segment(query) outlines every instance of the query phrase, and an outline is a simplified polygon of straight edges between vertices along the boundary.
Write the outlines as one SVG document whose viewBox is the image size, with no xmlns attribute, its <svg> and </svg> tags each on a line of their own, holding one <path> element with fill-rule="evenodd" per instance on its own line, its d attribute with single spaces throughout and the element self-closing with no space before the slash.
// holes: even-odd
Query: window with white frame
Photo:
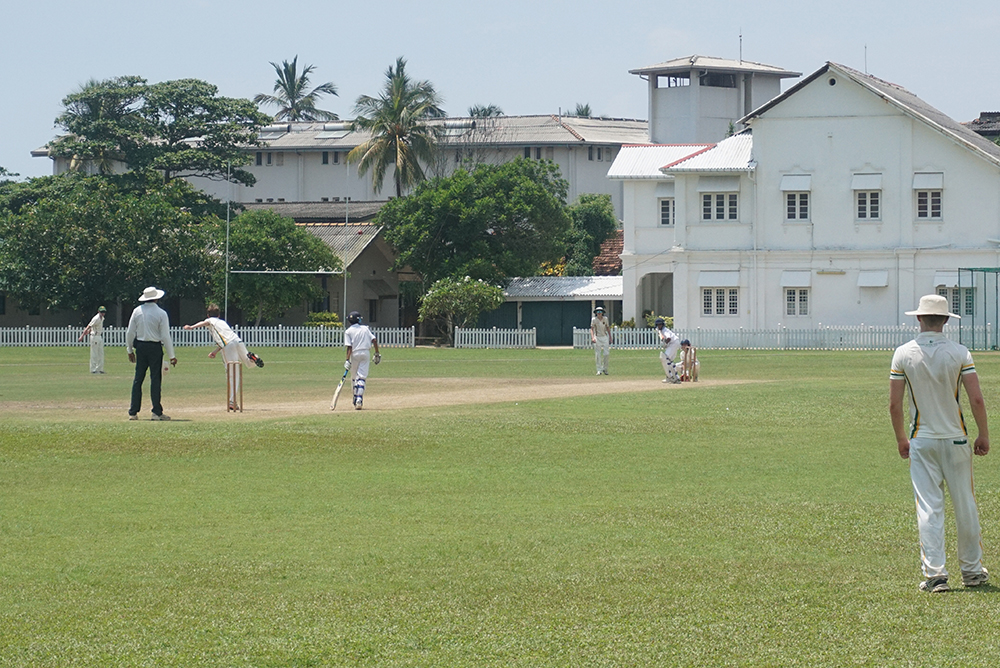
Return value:
<svg viewBox="0 0 1000 668">
<path fill-rule="evenodd" d="M 921 221 L 941 221 L 943 217 L 943 180 L 944 174 L 940 172 L 933 172 L 929 173 L 914 173 L 913 178 L 916 220 Z"/>
<path fill-rule="evenodd" d="M 856 191 L 856 203 L 857 205 L 856 216 L 858 220 L 880 220 L 880 207 L 881 191 Z"/>
<path fill-rule="evenodd" d="M 703 310 L 702 314 L 706 316 L 734 316 L 739 314 L 739 289 L 735 287 L 716 288 L 702 287 L 703 306 Z"/>
<path fill-rule="evenodd" d="M 786 202 L 786 220 L 809 220 L 809 192 L 789 192 L 785 194 Z"/>
<path fill-rule="evenodd" d="M 855 194 L 855 220 L 864 222 L 881 220 L 881 203 L 882 175 L 878 173 L 870 174 L 854 174 L 852 180 L 852 189 Z"/>
<path fill-rule="evenodd" d="M 811 174 L 784 174 L 781 179 L 780 187 L 784 196 L 785 216 L 785 221 L 808 221 L 810 216 L 809 205 L 811 186 Z"/>
<path fill-rule="evenodd" d="M 670 198 L 663 198 L 659 199 L 659 222 L 661 226 L 675 226 L 675 203 L 674 198 Z"/>
<path fill-rule="evenodd" d="M 786 316 L 809 316 L 809 288 L 785 288 L 785 312 Z"/>
<path fill-rule="evenodd" d="M 702 221 L 713 221 L 738 220 L 738 193 L 732 192 L 727 193 L 702 193 Z"/>
<path fill-rule="evenodd" d="M 938 286 L 937 290 L 937 294 L 944 297 L 948 300 L 950 311 L 961 316 L 972 316 L 974 311 L 974 288 L 969 287 L 965 288 Z"/>
<path fill-rule="evenodd" d="M 940 190 L 918 190 L 916 193 L 916 206 L 917 218 L 920 220 L 933 220 L 937 221 L 942 220 L 942 204 L 943 192 Z"/>
</svg>

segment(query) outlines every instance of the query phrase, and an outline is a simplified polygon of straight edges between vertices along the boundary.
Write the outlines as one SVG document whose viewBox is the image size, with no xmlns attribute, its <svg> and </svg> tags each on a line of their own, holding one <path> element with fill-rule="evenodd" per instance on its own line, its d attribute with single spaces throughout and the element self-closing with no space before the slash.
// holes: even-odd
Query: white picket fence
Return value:
<svg viewBox="0 0 1000 668">
<path fill-rule="evenodd" d="M 513 348 L 527 349 L 536 347 L 536 329 L 501 329 L 497 328 L 487 329 L 459 328 L 455 327 L 454 348 Z"/>
<path fill-rule="evenodd" d="M 285 327 L 280 325 L 271 327 L 233 327 L 247 347 L 343 347 L 344 330 L 340 328 L 310 327 Z M 25 327 L 21 328 L 0 328 L 0 346 L 89 346 L 89 341 L 77 342 L 84 328 L 80 327 Z M 405 328 L 372 328 L 373 334 L 377 337 L 380 347 L 415 347 L 415 332 L 413 327 Z M 206 328 L 187 330 L 173 326 L 170 330 L 173 343 L 177 347 L 210 345 L 212 340 Z M 104 341 L 106 346 L 124 346 L 126 329 L 119 327 L 104 327 Z"/>
<path fill-rule="evenodd" d="M 791 350 L 891 350 L 913 339 L 920 330 L 915 326 L 833 326 L 814 329 L 795 329 L 749 330 L 743 329 L 727 330 L 673 329 L 680 339 L 688 339 L 697 347 L 703 349 Z M 654 328 L 625 329 L 617 328 L 612 331 L 612 349 L 655 349 L 661 345 Z M 986 342 L 992 341 L 992 324 L 972 330 L 967 327 L 961 330 L 961 340 L 971 347 L 979 349 L 987 347 Z M 574 328 L 573 339 L 575 348 L 592 348 L 589 329 Z M 946 325 L 944 331 L 952 340 L 960 341 L 960 334 L 958 326 Z"/>
</svg>

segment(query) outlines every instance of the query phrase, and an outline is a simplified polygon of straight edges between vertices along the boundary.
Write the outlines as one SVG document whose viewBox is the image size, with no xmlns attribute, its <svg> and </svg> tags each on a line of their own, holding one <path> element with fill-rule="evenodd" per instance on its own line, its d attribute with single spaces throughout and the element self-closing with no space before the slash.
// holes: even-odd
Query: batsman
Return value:
<svg viewBox="0 0 1000 668">
<path fill-rule="evenodd" d="M 348 317 L 349 327 L 344 333 L 344 340 L 346 351 L 345 370 L 351 371 L 353 392 L 353 403 L 356 410 L 361 410 L 363 406 L 363 397 L 371 358 L 371 350 L 374 349 L 374 364 L 379 364 L 381 358 L 377 339 L 368 326 L 361 323 L 361 316 L 359 312 L 353 310 Z"/>
</svg>

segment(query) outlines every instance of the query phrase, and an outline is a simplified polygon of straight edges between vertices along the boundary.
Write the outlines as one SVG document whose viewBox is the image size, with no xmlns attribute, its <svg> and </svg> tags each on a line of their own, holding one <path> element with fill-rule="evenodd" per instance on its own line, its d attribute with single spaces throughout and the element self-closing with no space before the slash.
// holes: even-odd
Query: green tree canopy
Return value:
<svg viewBox="0 0 1000 668">
<path fill-rule="evenodd" d="M 147 285 L 158 285 L 172 296 L 200 298 L 207 288 L 209 260 L 202 220 L 184 204 L 194 198 L 190 184 L 178 181 L 145 190 L 123 189 L 117 181 L 98 177 L 71 174 L 34 180 L 5 192 L 0 202 L 0 289 L 20 302 L 54 308 L 82 309 L 119 299 L 132 301 Z"/>
<path fill-rule="evenodd" d="M 572 225 L 566 236 L 566 264 L 563 275 L 572 276 L 593 275 L 593 260 L 600 252 L 601 244 L 617 230 L 617 221 L 610 195 L 602 194 L 584 193 L 569 209 Z"/>
<path fill-rule="evenodd" d="M 450 343 L 455 327 L 466 327 L 476 322 L 480 314 L 497 308 L 504 302 L 503 289 L 481 280 L 472 280 L 468 275 L 461 279 L 455 278 L 444 278 L 435 282 L 421 300 L 419 312 L 420 321 L 442 318 Z"/>
<path fill-rule="evenodd" d="M 281 65 L 271 62 L 277 76 L 273 89 L 274 95 L 260 93 L 253 98 L 255 104 L 264 104 L 279 107 L 273 119 L 292 121 L 335 120 L 339 118 L 335 113 L 319 109 L 316 106 L 321 95 L 338 95 L 336 87 L 332 82 L 327 82 L 309 90 L 309 76 L 315 68 L 311 65 L 304 65 L 301 72 L 297 72 L 297 54 L 291 62 L 282 61 Z"/>
<path fill-rule="evenodd" d="M 295 225 L 293 220 L 267 210 L 245 211 L 231 221 L 229 238 L 230 270 L 265 271 L 333 271 L 341 269 L 341 263 L 328 246 L 304 229 Z M 252 315 L 258 326 L 263 319 L 279 316 L 282 312 L 300 305 L 306 300 L 320 297 L 321 290 L 314 276 L 305 274 L 232 274 L 229 279 L 229 303 Z M 225 282 L 224 265 L 225 241 L 225 221 L 219 221 L 212 234 L 214 255 L 219 258 L 212 294 L 217 303 L 223 303 Z"/>
<path fill-rule="evenodd" d="M 442 278 L 467 276 L 496 284 L 510 277 L 535 275 L 541 262 L 558 258 L 563 254 L 562 238 L 571 223 L 565 207 L 567 185 L 552 162 L 519 159 L 500 165 L 481 165 L 471 172 L 459 169 L 451 176 L 424 182 L 409 197 L 391 200 L 379 213 L 375 221 L 386 228 L 385 239 L 399 251 L 396 267 L 409 266 L 419 273 L 426 287 Z"/>
<path fill-rule="evenodd" d="M 143 178 L 149 173 L 158 173 L 165 182 L 180 177 L 202 177 L 251 185 L 256 181 L 251 173 L 241 168 L 251 159 L 245 147 L 259 145 L 259 129 L 271 120 L 249 100 L 218 96 L 217 86 L 194 78 L 150 84 L 140 77 L 126 76 L 100 81 L 91 81 L 62 101 L 65 109 L 55 123 L 68 133 L 50 143 L 49 148 L 54 155 L 67 158 L 75 166 L 93 165 L 96 171 L 108 174 L 114 161 L 120 161 Z"/>
<path fill-rule="evenodd" d="M 401 197 L 404 188 L 411 188 L 426 178 L 421 163 L 429 164 L 433 162 L 440 129 L 427 123 L 429 119 L 443 117 L 446 113 L 440 108 L 441 100 L 430 81 L 412 81 L 406 72 L 406 61 L 401 57 L 386 71 L 383 89 L 378 97 L 360 96 L 356 102 L 354 127 L 371 133 L 372 138 L 353 149 L 347 156 L 347 161 L 358 163 L 359 173 L 372 172 L 373 185 L 376 192 L 381 191 L 387 168 L 392 165 L 396 196 Z"/>
</svg>

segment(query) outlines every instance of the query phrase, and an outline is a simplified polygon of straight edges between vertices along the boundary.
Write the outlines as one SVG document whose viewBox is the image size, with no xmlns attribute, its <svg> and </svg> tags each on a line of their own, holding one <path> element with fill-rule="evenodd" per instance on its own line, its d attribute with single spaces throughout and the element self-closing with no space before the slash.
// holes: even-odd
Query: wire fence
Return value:
<svg viewBox="0 0 1000 668">
<path fill-rule="evenodd" d="M 280 325 L 271 327 L 233 327 L 243 342 L 250 347 L 339 347 L 344 345 L 344 329 L 319 327 L 285 327 Z M 24 327 L 20 328 L 0 328 L 0 346 L 89 346 L 88 338 L 78 341 L 84 327 Z M 405 328 L 371 328 L 381 347 L 415 347 L 415 332 L 413 327 Z M 213 341 L 207 329 L 203 328 L 188 330 L 174 326 L 169 330 L 174 347 L 200 346 L 211 345 Z M 125 346 L 125 328 L 105 326 L 103 336 L 105 346 Z"/>
</svg>

